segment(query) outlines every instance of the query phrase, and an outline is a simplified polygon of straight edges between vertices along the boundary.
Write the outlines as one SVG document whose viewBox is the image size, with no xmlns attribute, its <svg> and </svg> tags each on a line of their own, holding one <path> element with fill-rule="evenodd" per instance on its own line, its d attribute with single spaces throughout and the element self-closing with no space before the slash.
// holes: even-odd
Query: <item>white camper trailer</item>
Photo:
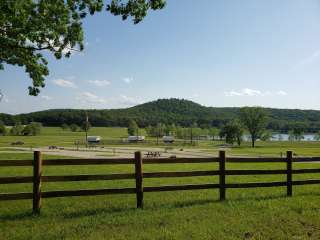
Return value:
<svg viewBox="0 0 320 240">
<path fill-rule="evenodd" d="M 90 143 L 100 143 L 101 139 L 101 137 L 99 136 L 88 136 L 87 138 L 87 142 Z"/>
<path fill-rule="evenodd" d="M 128 142 L 141 142 L 145 140 L 145 136 L 129 136 L 128 138 Z"/>
<path fill-rule="evenodd" d="M 173 143 L 174 141 L 174 136 L 163 136 L 163 142 L 166 143 Z"/>
</svg>

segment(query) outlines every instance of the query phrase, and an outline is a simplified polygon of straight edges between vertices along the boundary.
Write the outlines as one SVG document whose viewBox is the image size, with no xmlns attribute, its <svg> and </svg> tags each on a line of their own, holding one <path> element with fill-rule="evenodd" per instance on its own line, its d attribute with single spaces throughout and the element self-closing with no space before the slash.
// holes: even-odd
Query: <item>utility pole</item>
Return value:
<svg viewBox="0 0 320 240">
<path fill-rule="evenodd" d="M 89 120 L 87 111 L 85 111 L 86 116 L 85 129 L 85 133 L 86 137 L 85 140 L 86 144 L 86 148 L 88 148 L 88 132 Z"/>
</svg>

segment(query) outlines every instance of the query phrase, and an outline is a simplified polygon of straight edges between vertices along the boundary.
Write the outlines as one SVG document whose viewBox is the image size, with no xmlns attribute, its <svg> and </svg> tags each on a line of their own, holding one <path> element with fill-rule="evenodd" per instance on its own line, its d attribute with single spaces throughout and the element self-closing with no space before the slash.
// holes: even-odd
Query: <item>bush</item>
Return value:
<svg viewBox="0 0 320 240">
<path fill-rule="evenodd" d="M 0 135 L 2 135 L 2 136 L 6 135 L 7 131 L 6 132 L 6 127 L 2 121 L 0 121 Z"/>
<path fill-rule="evenodd" d="M 66 131 L 67 130 L 69 129 L 69 125 L 64 123 L 64 124 L 61 125 L 62 130 Z"/>
<path fill-rule="evenodd" d="M 34 136 L 40 134 L 42 125 L 41 123 L 39 123 L 33 122 L 25 126 L 22 132 L 23 135 L 28 136 Z"/>
<path fill-rule="evenodd" d="M 79 126 L 75 124 L 71 124 L 70 126 L 70 130 L 73 132 L 74 132 L 78 131 L 79 127 Z"/>
<path fill-rule="evenodd" d="M 24 128 L 21 124 L 20 122 L 16 122 L 14 126 L 12 127 L 10 131 L 10 135 L 18 136 L 23 134 L 22 133 L 24 129 Z"/>
</svg>

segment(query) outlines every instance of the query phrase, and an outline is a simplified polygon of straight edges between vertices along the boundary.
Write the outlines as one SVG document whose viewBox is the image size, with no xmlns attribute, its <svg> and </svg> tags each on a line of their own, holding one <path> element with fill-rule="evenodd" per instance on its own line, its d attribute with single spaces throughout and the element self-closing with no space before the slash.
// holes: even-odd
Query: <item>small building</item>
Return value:
<svg viewBox="0 0 320 240">
<path fill-rule="evenodd" d="M 162 138 L 164 143 L 173 143 L 174 141 L 174 136 L 163 136 L 163 138 Z"/>
<path fill-rule="evenodd" d="M 129 136 L 127 140 L 129 141 L 127 142 L 141 142 L 145 140 L 145 136 Z"/>
<path fill-rule="evenodd" d="M 87 142 L 90 143 L 100 143 L 101 139 L 101 137 L 99 136 L 88 136 L 87 138 Z"/>
</svg>

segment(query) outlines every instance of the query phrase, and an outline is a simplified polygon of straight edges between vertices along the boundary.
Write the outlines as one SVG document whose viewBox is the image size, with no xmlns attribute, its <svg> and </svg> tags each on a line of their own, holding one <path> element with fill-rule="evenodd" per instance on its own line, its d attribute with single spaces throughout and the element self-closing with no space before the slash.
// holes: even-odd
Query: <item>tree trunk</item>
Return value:
<svg viewBox="0 0 320 240">
<path fill-rule="evenodd" d="M 252 137 L 252 148 L 256 147 L 255 146 L 255 139 L 256 138 Z"/>
</svg>

